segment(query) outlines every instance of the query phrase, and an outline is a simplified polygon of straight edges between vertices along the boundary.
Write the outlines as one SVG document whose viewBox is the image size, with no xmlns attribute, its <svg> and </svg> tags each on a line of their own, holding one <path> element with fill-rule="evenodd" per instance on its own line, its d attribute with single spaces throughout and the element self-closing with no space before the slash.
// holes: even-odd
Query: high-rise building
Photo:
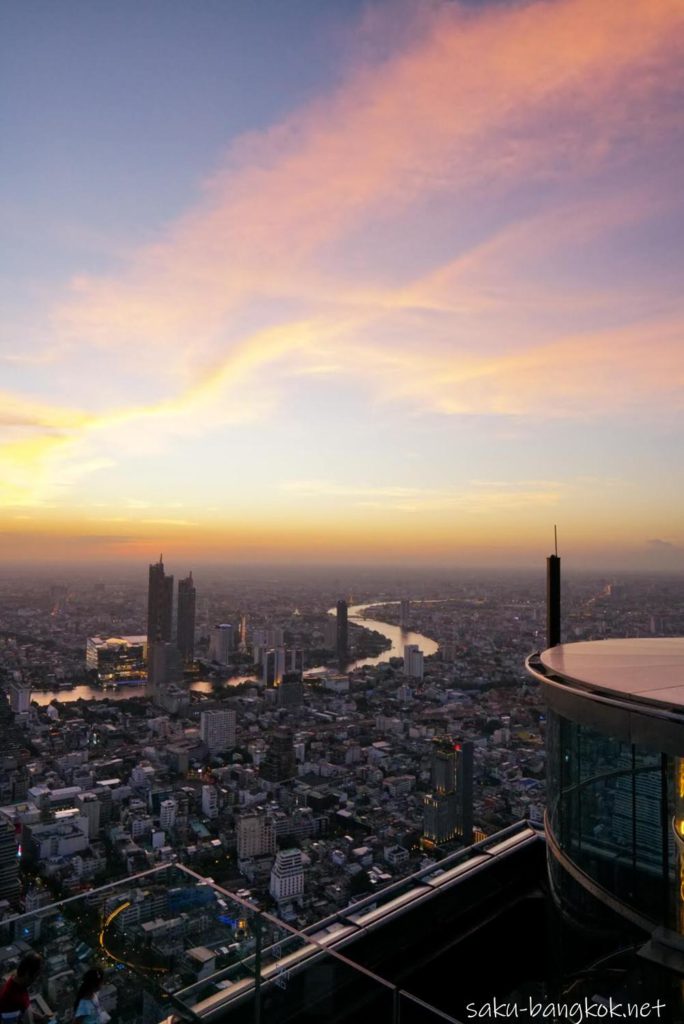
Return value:
<svg viewBox="0 0 684 1024">
<path fill-rule="evenodd" d="M 291 848 L 278 851 L 270 876 L 270 894 L 278 902 L 297 900 L 304 894 L 304 869 L 301 849 Z"/>
<path fill-rule="evenodd" d="M 431 779 L 431 785 L 433 792 L 440 794 L 456 792 L 456 775 L 457 751 L 451 741 L 445 741 L 436 746 L 432 756 L 430 769 Z"/>
<path fill-rule="evenodd" d="M 348 660 L 349 653 L 348 634 L 348 609 L 347 602 L 341 599 L 337 601 L 336 608 L 336 649 L 337 657 L 340 667 L 344 666 Z"/>
<path fill-rule="evenodd" d="M 16 844 L 14 831 L 10 823 L 4 817 L 0 817 L 0 900 L 7 900 L 13 907 L 18 904 L 20 894 L 18 849 Z"/>
<path fill-rule="evenodd" d="M 275 782 L 282 782 L 297 776 L 296 762 L 294 753 L 293 734 L 288 730 L 283 729 L 275 732 L 260 770 L 262 778 Z"/>
<path fill-rule="evenodd" d="M 402 599 L 400 602 L 400 610 L 399 623 L 401 629 L 405 629 L 408 627 L 410 619 L 410 599 Z"/>
<path fill-rule="evenodd" d="M 457 814 L 456 803 L 456 793 L 434 793 L 426 794 L 423 801 L 423 832 L 424 838 L 434 845 L 440 845 L 456 837 Z"/>
<path fill-rule="evenodd" d="M 24 716 L 28 714 L 30 706 L 31 696 L 31 688 L 30 684 L 26 684 L 18 678 L 10 682 L 7 687 L 10 706 L 15 715 Z"/>
<path fill-rule="evenodd" d="M 177 810 L 177 805 L 175 800 L 170 798 L 161 801 L 159 817 L 161 829 L 168 830 L 172 829 L 175 825 Z"/>
<path fill-rule="evenodd" d="M 437 845 L 458 837 L 468 846 L 473 842 L 473 742 L 453 743 L 449 738 L 435 746 L 431 763 L 431 792 L 424 797 L 424 838 Z"/>
<path fill-rule="evenodd" d="M 457 832 L 465 846 L 473 844 L 473 800 L 474 778 L 474 749 L 472 741 L 464 741 L 455 745 L 457 754 L 456 769 L 457 819 Z"/>
<path fill-rule="evenodd" d="M 185 664 L 191 663 L 194 659 L 195 626 L 196 608 L 196 591 L 191 571 L 187 578 L 179 580 L 178 589 L 177 628 L 177 645 L 182 659 Z"/>
<path fill-rule="evenodd" d="M 202 794 L 201 798 L 202 812 L 206 817 L 211 818 L 217 817 L 219 813 L 218 798 L 218 791 L 216 786 L 207 784 L 202 786 Z"/>
<path fill-rule="evenodd" d="M 424 670 L 424 657 L 423 653 L 416 644 L 404 645 L 404 673 L 407 677 L 415 679 L 422 679 Z"/>
<path fill-rule="evenodd" d="M 231 655 L 234 649 L 234 632 L 232 624 L 222 623 L 224 624 L 217 624 L 213 627 L 210 635 L 209 654 L 210 660 L 222 665 L 228 665 L 231 660 Z"/>
<path fill-rule="evenodd" d="M 243 814 L 237 820 L 237 852 L 238 860 L 245 860 L 250 858 L 275 854 L 276 844 L 276 836 L 274 824 L 262 810 Z"/>
<path fill-rule="evenodd" d="M 171 642 L 172 637 L 173 581 L 173 576 L 166 576 L 164 569 L 162 554 L 158 563 L 150 565 L 149 570 L 147 634 L 148 643 L 159 641 Z"/>
<path fill-rule="evenodd" d="M 182 678 L 182 665 L 179 651 L 173 643 L 160 641 L 148 645 L 148 681 L 147 692 L 152 697 L 162 696 L 172 685 L 176 685 Z"/>
<path fill-rule="evenodd" d="M 277 690 L 277 702 L 279 707 L 294 707 L 303 704 L 303 684 L 301 672 L 287 672 L 283 677 L 281 682 Z"/>
<path fill-rule="evenodd" d="M 231 709 L 213 709 L 202 711 L 200 717 L 200 735 L 202 740 L 207 746 L 211 754 L 222 753 L 235 747 L 236 743 L 236 712 Z"/>
<path fill-rule="evenodd" d="M 268 687 L 275 687 L 279 686 L 285 673 L 286 654 L 284 646 L 279 648 L 264 651 L 262 663 L 263 668 L 262 675 L 262 681 Z"/>
</svg>

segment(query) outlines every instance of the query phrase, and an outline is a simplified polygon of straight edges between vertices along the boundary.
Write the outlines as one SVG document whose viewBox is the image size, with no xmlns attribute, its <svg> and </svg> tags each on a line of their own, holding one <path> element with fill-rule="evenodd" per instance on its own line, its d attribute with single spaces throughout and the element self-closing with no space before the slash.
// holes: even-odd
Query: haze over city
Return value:
<svg viewBox="0 0 684 1024">
<path fill-rule="evenodd" d="M 278 563 L 529 566 L 550 547 L 556 521 L 569 565 L 653 570 L 682 568 L 684 547 L 682 474 L 681 110 L 683 9 L 679 0 L 428 3 L 315 2 L 90 4 L 3 4 L 0 102 L 4 127 L 2 413 L 0 557 L 6 562 L 150 563 L 160 549 L 174 564 Z"/>
</svg>

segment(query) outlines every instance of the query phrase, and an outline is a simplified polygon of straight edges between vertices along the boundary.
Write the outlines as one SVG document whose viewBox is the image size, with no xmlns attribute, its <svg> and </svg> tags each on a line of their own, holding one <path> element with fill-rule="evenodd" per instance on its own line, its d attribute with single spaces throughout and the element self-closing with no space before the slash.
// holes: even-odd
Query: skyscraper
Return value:
<svg viewBox="0 0 684 1024">
<path fill-rule="evenodd" d="M 417 679 L 422 679 L 424 670 L 424 657 L 423 653 L 416 644 L 404 645 L 404 673 L 407 677 Z"/>
<path fill-rule="evenodd" d="M 472 741 L 465 741 L 455 744 L 457 757 L 456 762 L 457 825 L 457 833 L 461 838 L 464 845 L 471 845 L 473 841 L 473 783 L 474 749 Z"/>
<path fill-rule="evenodd" d="M 337 601 L 336 608 L 336 649 L 338 662 L 341 668 L 348 660 L 348 611 L 347 602 L 341 599 Z"/>
<path fill-rule="evenodd" d="M 456 837 L 456 794 L 452 793 L 432 793 L 425 795 L 423 803 L 423 831 L 424 839 L 435 845 L 440 845 Z"/>
<path fill-rule="evenodd" d="M 472 742 L 454 743 L 447 739 L 436 747 L 431 761 L 431 780 L 432 792 L 424 797 L 424 837 L 436 846 L 456 837 L 461 837 L 465 845 L 472 844 L 473 826 L 473 748 Z"/>
<path fill-rule="evenodd" d="M 179 580 L 178 589 L 177 630 L 177 645 L 184 663 L 191 663 L 194 659 L 195 619 L 196 605 L 196 592 L 191 571 L 187 578 Z"/>
<path fill-rule="evenodd" d="M 262 679 L 264 684 L 268 687 L 275 687 L 279 686 L 285 673 L 286 661 L 286 652 L 284 647 L 278 647 L 273 650 L 268 650 L 264 652 L 262 665 L 263 665 Z"/>
<path fill-rule="evenodd" d="M 232 624 L 226 623 L 214 625 L 211 631 L 209 649 L 209 659 L 225 666 L 231 662 L 231 655 L 234 649 L 234 632 Z"/>
<path fill-rule="evenodd" d="M 160 641 L 148 644 L 148 675 L 147 694 L 153 699 L 158 699 L 164 696 L 168 689 L 182 681 L 182 666 L 179 652 L 175 645 L 169 642 Z"/>
<path fill-rule="evenodd" d="M 456 788 L 456 775 L 457 751 L 449 741 L 437 746 L 433 753 L 431 764 L 431 784 L 433 791 L 438 794 L 453 793 Z"/>
<path fill-rule="evenodd" d="M 402 599 L 400 602 L 400 616 L 399 623 L 401 629 L 406 629 L 408 626 L 410 618 L 410 599 Z"/>
<path fill-rule="evenodd" d="M 158 563 L 149 566 L 148 609 L 147 632 L 148 644 L 160 641 L 170 642 L 172 638 L 173 578 L 165 574 L 162 554 Z"/>
</svg>

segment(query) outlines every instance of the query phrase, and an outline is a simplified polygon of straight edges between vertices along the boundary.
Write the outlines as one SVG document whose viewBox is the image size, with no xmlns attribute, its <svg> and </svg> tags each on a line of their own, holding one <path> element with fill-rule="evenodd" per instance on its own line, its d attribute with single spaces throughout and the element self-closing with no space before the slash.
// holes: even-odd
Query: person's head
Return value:
<svg viewBox="0 0 684 1024">
<path fill-rule="evenodd" d="M 43 958 L 37 953 L 31 950 L 21 958 L 16 971 L 16 982 L 21 986 L 28 989 L 34 982 L 40 973 L 43 965 Z"/>
<path fill-rule="evenodd" d="M 83 998 L 91 998 L 101 987 L 104 977 L 103 971 L 98 968 L 92 968 L 87 970 L 81 982 L 77 996 L 77 1002 Z"/>
</svg>

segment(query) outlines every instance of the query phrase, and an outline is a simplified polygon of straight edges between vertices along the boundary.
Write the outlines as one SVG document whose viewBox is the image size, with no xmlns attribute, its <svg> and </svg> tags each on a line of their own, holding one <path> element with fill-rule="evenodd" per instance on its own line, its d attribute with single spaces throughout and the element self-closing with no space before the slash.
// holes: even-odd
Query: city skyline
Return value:
<svg viewBox="0 0 684 1024">
<path fill-rule="evenodd" d="M 4 562 L 149 563 L 161 548 L 172 565 L 277 563 L 534 566 L 549 549 L 556 521 L 567 566 L 676 571 L 684 566 L 681 459 L 683 358 L 681 286 L 681 51 L 684 16 L 676 0 L 585 0 L 419 4 L 346 2 L 231 5 L 45 3 L 3 8 L 3 108 L 8 158 L 2 204 L 4 325 L 0 342 L 1 555 Z"/>
</svg>

